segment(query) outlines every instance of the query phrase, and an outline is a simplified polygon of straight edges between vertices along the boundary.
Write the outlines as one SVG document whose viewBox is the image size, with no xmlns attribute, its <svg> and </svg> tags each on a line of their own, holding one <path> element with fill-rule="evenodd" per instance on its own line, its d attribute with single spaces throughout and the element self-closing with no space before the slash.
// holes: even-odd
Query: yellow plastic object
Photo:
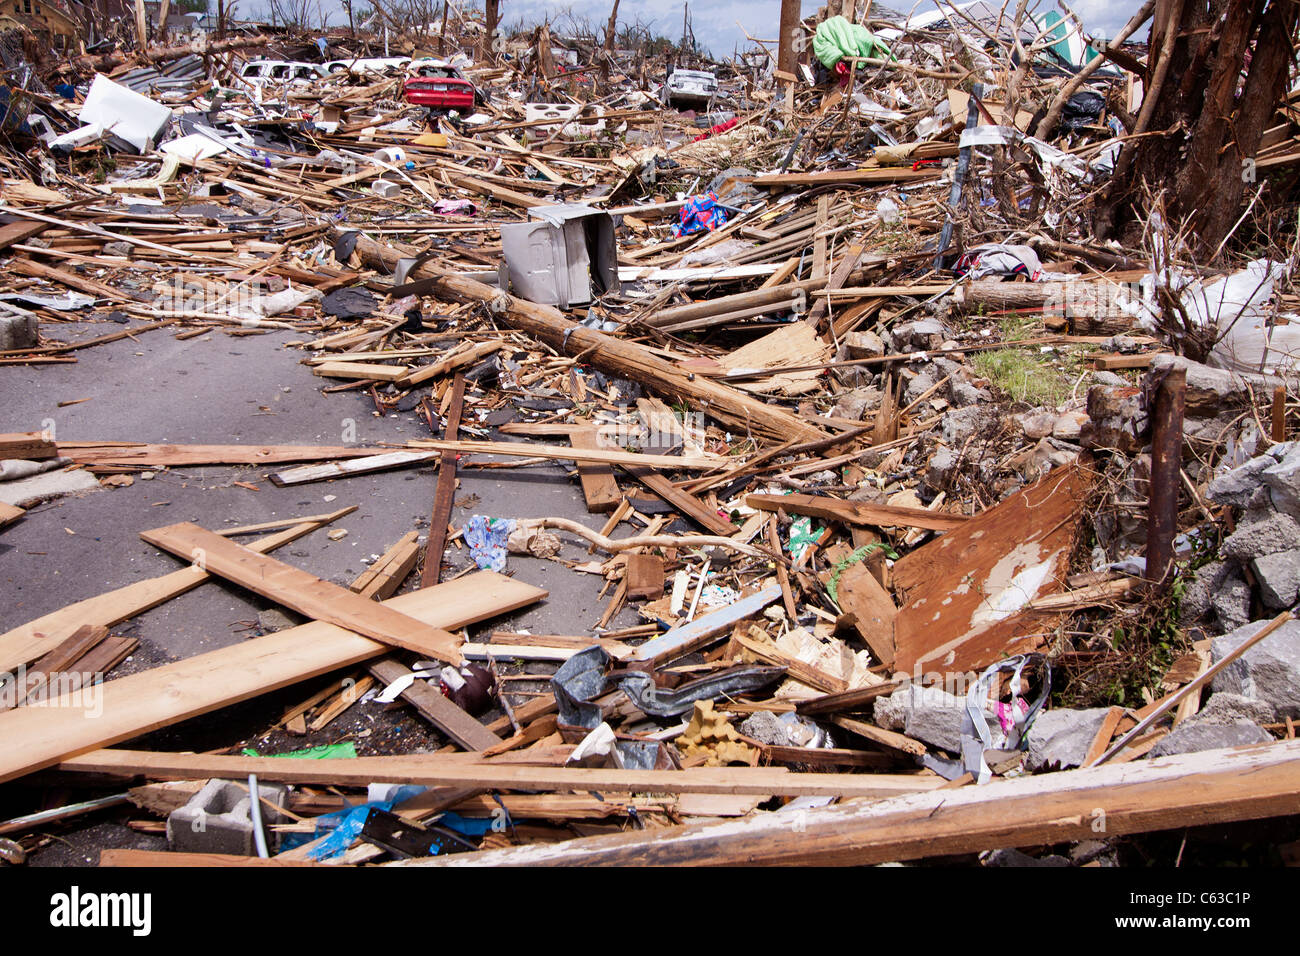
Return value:
<svg viewBox="0 0 1300 956">
<path fill-rule="evenodd" d="M 429 132 L 425 132 L 413 140 L 411 144 L 416 145 L 434 147 L 444 147 L 448 146 L 448 139 L 445 134 Z"/>
<path fill-rule="evenodd" d="M 737 763 L 754 766 L 760 751 L 745 742 L 731 725 L 728 716 L 714 712 L 712 700 L 695 701 L 693 715 L 685 731 L 675 742 L 682 754 L 687 758 L 708 754 L 704 766 L 723 766 Z"/>
</svg>

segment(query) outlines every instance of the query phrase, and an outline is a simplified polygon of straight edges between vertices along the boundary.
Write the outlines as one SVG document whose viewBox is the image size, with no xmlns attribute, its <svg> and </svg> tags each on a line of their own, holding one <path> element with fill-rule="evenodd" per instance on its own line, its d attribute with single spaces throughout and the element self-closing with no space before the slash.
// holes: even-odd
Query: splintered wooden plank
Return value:
<svg viewBox="0 0 1300 956">
<path fill-rule="evenodd" d="M 423 623 L 389 607 L 371 601 L 351 591 L 272 558 L 257 553 L 191 523 L 186 522 L 141 533 L 141 537 L 150 544 L 193 562 L 213 574 L 223 577 L 311 618 L 332 623 L 391 645 L 401 647 L 458 665 L 462 659 L 457 647 L 461 641 L 452 633 Z"/>
<path fill-rule="evenodd" d="M 1076 464 L 1059 468 L 934 541 L 900 559 L 893 567 L 893 585 L 907 596 L 894 624 L 897 650 L 895 669 L 909 673 L 934 669 L 950 673 L 978 671 L 1008 655 L 1032 650 L 1041 643 L 1042 617 L 1022 612 L 1029 600 L 1062 587 L 1076 536 L 1076 517 L 1092 485 L 1088 474 Z"/>
<path fill-rule="evenodd" d="M 386 450 L 361 446 L 227 445 L 182 445 L 115 442 L 57 442 L 58 454 L 71 458 L 79 464 L 117 465 L 147 467 L 173 467 L 224 464 L 255 465 L 362 457 L 377 454 Z"/>
<path fill-rule="evenodd" d="M 303 466 L 271 474 L 269 479 L 277 486 L 282 487 L 390 470 L 428 462 L 438 458 L 439 452 L 398 451 L 342 461 Z"/>
<path fill-rule="evenodd" d="M 689 623 L 677 627 L 639 646 L 633 656 L 635 661 L 661 663 L 666 660 L 692 652 L 717 635 L 730 630 L 734 624 L 760 612 L 770 604 L 782 598 L 779 584 L 772 584 L 760 591 L 739 600 L 733 604 L 716 610 Z"/>
<path fill-rule="evenodd" d="M 37 460 L 55 457 L 59 454 L 58 446 L 42 432 L 27 432 L 23 433 L 0 433 L 0 459 L 20 459 Z"/>
<path fill-rule="evenodd" d="M 488 789 L 532 790 L 553 789 L 577 791 L 783 795 L 816 795 L 878 798 L 936 790 L 946 782 L 940 777 L 915 774 L 867 774 L 793 773 L 778 767 L 702 767 L 683 770 L 656 770 L 541 766 L 470 759 L 467 755 L 449 754 L 291 760 L 269 757 L 107 750 L 65 761 L 60 769 L 88 772 L 140 774 L 155 779 L 220 778 L 239 779 L 254 773 L 263 781 L 329 785 L 351 785 L 386 782 L 441 786 L 473 785 Z"/>
<path fill-rule="evenodd" d="M 812 516 L 854 525 L 884 527 L 911 527 L 937 531 L 950 531 L 961 526 L 970 520 L 967 516 L 907 507 L 837 499 L 829 497 L 799 494 L 748 494 L 745 500 L 748 507 L 768 511 L 784 510 L 788 513 Z"/>
<path fill-rule="evenodd" d="M 410 531 L 353 582 L 349 589 L 368 599 L 384 600 L 396 592 L 414 567 L 419 557 L 418 532 Z"/>
<path fill-rule="evenodd" d="M 677 487 L 663 475 L 648 466 L 621 464 L 624 469 L 658 497 L 690 518 L 710 532 L 717 535 L 729 536 L 737 530 L 735 526 L 707 507 L 698 499 Z"/>
<path fill-rule="evenodd" d="M 0 782 L 18 777 L 78 754 L 85 754 L 216 709 L 385 654 L 387 646 L 329 623 L 313 621 L 306 624 L 103 683 L 81 699 L 66 694 L 45 707 L 20 708 L 0 714 L 0 736 L 7 744 L 0 752 Z M 371 610 L 391 608 L 434 627 L 457 628 L 534 603 L 547 595 L 545 591 L 492 572 L 478 572 L 448 583 L 403 594 L 381 605 L 369 602 Z"/>
<path fill-rule="evenodd" d="M 421 577 L 421 586 L 426 587 L 437 584 L 440 579 L 457 483 L 457 456 L 451 452 L 440 452 L 439 470 L 431 515 L 430 531 L 426 547 Z M 463 410 L 465 380 L 463 375 L 457 374 L 453 381 L 449 405 L 445 420 L 444 433 L 448 439 L 455 440 L 459 433 L 459 425 Z"/>
<path fill-rule="evenodd" d="M 892 598 L 866 566 L 859 562 L 844 570 L 837 583 L 837 595 L 840 608 L 869 647 L 879 663 L 891 669 L 896 655 L 895 626 L 898 611 Z"/>
<path fill-rule="evenodd" d="M 607 513 L 614 510 L 622 499 L 622 495 L 614 475 L 612 467 L 608 464 L 579 461 L 577 467 L 581 486 L 588 510 L 592 513 Z M 574 448 L 587 450 L 600 448 L 595 428 L 575 428 L 569 432 L 570 442 Z"/>
<path fill-rule="evenodd" d="M 24 703 L 29 697 L 41 696 L 41 690 L 48 690 L 50 680 L 66 670 L 71 664 L 83 656 L 108 636 L 108 628 L 97 625 L 86 625 L 79 628 L 22 674 L 11 694 L 6 694 L 0 702 L 0 710 L 6 710 Z"/>
<path fill-rule="evenodd" d="M 0 501 L 0 529 L 24 516 L 26 512 L 23 509 Z"/>
<path fill-rule="evenodd" d="M 550 445 L 513 442 L 479 441 L 454 441 L 423 439 L 410 442 L 415 446 L 467 454 L 482 454 L 550 458 L 565 460 L 674 469 L 712 469 L 725 462 L 721 459 L 701 457 L 674 456 L 632 453 L 614 449 L 600 448 L 584 449 Z"/>
<path fill-rule="evenodd" d="M 0 635 L 0 670 L 9 671 L 28 663 L 54 648 L 83 624 L 97 624 L 110 627 L 153 608 L 210 580 L 209 573 L 192 565 L 158 577 L 137 582 L 66 606 Z M 354 510 L 354 506 L 314 520 L 304 521 L 287 529 L 250 542 L 248 548 L 261 552 L 269 552 L 329 523 Z"/>
<path fill-rule="evenodd" d="M 401 694 L 401 698 L 414 706 L 416 710 L 458 744 L 470 751 L 486 750 L 500 743 L 501 739 L 468 713 L 424 680 L 414 680 Z M 372 674 L 387 685 L 404 678 L 411 672 L 408 667 L 391 658 L 385 658 L 371 664 L 369 668 Z"/>
<path fill-rule="evenodd" d="M 316 366 L 312 371 L 316 376 L 391 382 L 400 379 L 409 370 L 404 366 L 393 366 L 374 363 L 332 361 Z"/>
<path fill-rule="evenodd" d="M 1014 845 L 1041 846 L 1094 839 L 1101 808 L 1108 837 L 1295 814 L 1295 794 L 1300 785 L 1300 739 L 1246 748 L 1194 752 L 1147 761 L 994 780 L 986 785 L 947 789 L 871 802 L 856 801 L 806 810 L 794 828 L 787 813 L 760 813 L 744 819 L 692 824 L 481 852 L 440 856 L 404 865 L 437 866 L 536 866 L 777 865 L 861 866 L 896 861 L 972 853 Z"/>
</svg>

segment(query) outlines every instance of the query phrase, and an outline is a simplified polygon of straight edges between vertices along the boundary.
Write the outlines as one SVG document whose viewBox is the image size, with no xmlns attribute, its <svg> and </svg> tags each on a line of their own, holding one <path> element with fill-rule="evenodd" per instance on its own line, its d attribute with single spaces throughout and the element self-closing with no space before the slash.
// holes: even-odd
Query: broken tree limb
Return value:
<svg viewBox="0 0 1300 956">
<path fill-rule="evenodd" d="M 410 279 L 429 279 L 432 287 L 459 300 L 489 303 L 502 322 L 531 335 L 563 354 L 585 356 L 585 361 L 605 372 L 628 378 L 669 399 L 691 401 L 720 422 L 742 430 L 753 430 L 785 440 L 795 436 L 807 442 L 825 438 L 826 434 L 793 414 L 721 384 L 685 372 L 642 347 L 585 327 L 567 318 L 557 309 L 512 297 L 491 286 L 441 271 L 425 263 L 412 271 Z M 364 262 L 392 272 L 402 255 L 390 246 L 358 235 L 355 250 Z"/>
<path fill-rule="evenodd" d="M 589 541 L 597 547 L 614 553 L 642 548 L 672 548 L 717 547 L 756 557 L 772 557 L 760 549 L 728 537 L 701 535 L 649 535 L 618 539 L 612 539 L 593 531 L 577 522 L 564 518 L 548 517 L 533 519 L 519 519 L 518 526 L 526 530 L 546 528 L 568 531 Z"/>
</svg>

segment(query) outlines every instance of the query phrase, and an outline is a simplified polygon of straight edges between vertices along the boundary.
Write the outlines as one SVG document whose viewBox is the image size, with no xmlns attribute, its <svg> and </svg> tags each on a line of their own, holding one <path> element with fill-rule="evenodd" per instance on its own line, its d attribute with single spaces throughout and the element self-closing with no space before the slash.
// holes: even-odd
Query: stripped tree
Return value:
<svg viewBox="0 0 1300 956">
<path fill-rule="evenodd" d="M 1254 181 L 1253 164 L 1261 139 L 1288 85 L 1300 4 L 1297 0 L 1156 0 L 1143 81 L 1144 100 L 1115 165 L 1112 178 L 1096 206 L 1094 224 L 1099 236 L 1133 240 L 1144 219 L 1144 190 L 1161 193 L 1171 222 L 1189 224 L 1194 252 L 1211 257 L 1238 222 L 1247 183 Z"/>
</svg>

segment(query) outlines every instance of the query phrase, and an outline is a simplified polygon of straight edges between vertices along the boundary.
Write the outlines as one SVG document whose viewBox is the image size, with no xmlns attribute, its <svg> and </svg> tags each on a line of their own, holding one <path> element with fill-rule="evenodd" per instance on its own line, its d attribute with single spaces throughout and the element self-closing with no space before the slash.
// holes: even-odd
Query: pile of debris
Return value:
<svg viewBox="0 0 1300 956">
<path fill-rule="evenodd" d="M 232 862 L 600 863 L 879 862 L 980 853 L 982 863 L 1116 864 L 1131 833 L 1290 814 L 1300 706 L 1300 449 L 1295 434 L 1294 245 L 1269 231 L 1295 209 L 1296 115 L 1286 73 L 1270 74 L 1272 32 L 1243 42 L 1251 83 L 1252 164 L 1269 189 L 1240 199 L 1220 234 L 1143 178 L 1152 124 L 1172 127 L 1165 77 L 1195 32 L 1150 2 L 1112 42 L 1089 44 L 1078 21 L 975 3 L 888 21 L 846 1 L 721 64 L 687 41 L 666 52 L 611 20 L 604 37 L 498 33 L 497 9 L 415 29 L 379 5 L 384 32 L 332 31 L 318 42 L 284 29 L 28 63 L 21 44 L 2 47 L 11 77 L 0 213 L 0 362 L 20 385 L 0 447 L 1 564 L 16 589 L 0 634 L 7 801 L 25 810 L 0 826 L 4 860 L 49 851 L 48 827 L 126 815 L 99 863 Z M 187 400 L 220 415 L 243 397 L 161 388 L 153 433 L 67 436 L 48 387 L 93 355 L 155 357 L 168 334 L 194 369 L 225 362 L 221 391 L 268 374 L 278 394 L 257 415 L 287 414 L 311 372 L 318 423 L 293 444 L 169 442 Z M 79 536 L 58 515 L 106 489 L 137 540 L 119 578 L 65 593 L 17 566 L 40 554 L 57 567 Z M 180 649 L 155 617 L 196 588 L 261 602 L 252 637 Z M 359 574 L 313 573 L 273 553 L 350 516 L 352 531 L 401 526 Z M 148 497 L 164 484 L 199 518 L 157 527 Z M 238 519 L 195 493 L 217 487 L 253 493 Z M 502 616 L 549 607 L 551 634 Z M 352 506 L 289 518 L 316 493 Z M 1124 42 L 1155 16 L 1150 47 Z M 414 487 L 419 519 L 398 514 Z M 235 363 L 217 354 L 253 339 Z"/>
</svg>

